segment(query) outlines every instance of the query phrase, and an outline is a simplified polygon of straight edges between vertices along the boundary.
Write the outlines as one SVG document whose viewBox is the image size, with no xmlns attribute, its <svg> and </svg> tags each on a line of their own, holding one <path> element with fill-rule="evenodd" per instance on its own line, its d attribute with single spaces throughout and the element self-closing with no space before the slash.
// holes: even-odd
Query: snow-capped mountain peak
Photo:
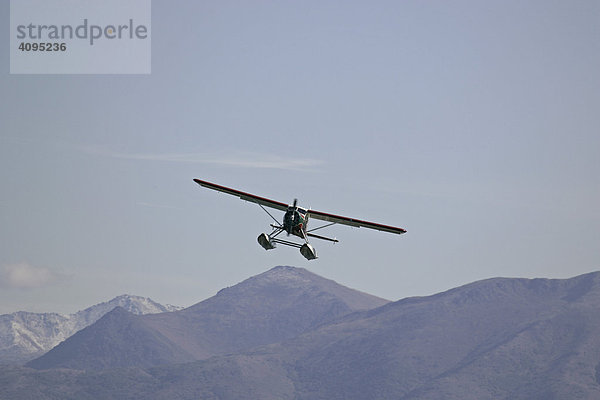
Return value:
<svg viewBox="0 0 600 400">
<path fill-rule="evenodd" d="M 129 312 L 137 315 L 176 311 L 181 309 L 181 307 L 160 304 L 146 297 L 124 294 L 106 302 L 100 303 L 72 314 L 18 312 L 0 315 L 0 364 L 21 363 L 37 357 L 46 352 L 78 331 L 92 324 L 118 306 Z"/>
</svg>

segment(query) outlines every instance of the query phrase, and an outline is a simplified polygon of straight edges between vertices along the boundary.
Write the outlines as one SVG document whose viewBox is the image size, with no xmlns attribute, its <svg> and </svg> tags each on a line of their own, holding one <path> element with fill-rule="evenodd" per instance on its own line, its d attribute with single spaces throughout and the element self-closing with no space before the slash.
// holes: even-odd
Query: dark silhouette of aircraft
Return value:
<svg viewBox="0 0 600 400">
<path fill-rule="evenodd" d="M 274 220 L 275 224 L 270 224 L 273 229 L 270 234 L 262 233 L 257 238 L 260 245 L 266 250 L 274 249 L 278 244 L 299 248 L 302 255 L 309 260 L 317 259 L 316 249 L 309 243 L 309 237 L 338 243 L 338 239 L 317 235 L 312 232 L 337 224 L 347 225 L 357 227 L 363 227 L 396 234 L 402 234 L 407 231 L 400 228 L 322 212 L 298 207 L 296 198 L 290 205 L 266 198 L 198 179 L 194 179 L 195 182 L 204 187 L 236 196 L 240 198 L 257 204 Z M 307 226 L 310 218 L 328 222 L 327 224 L 308 230 Z M 281 224 L 265 207 L 276 209 L 285 212 Z M 299 243 L 279 237 L 282 232 L 286 232 L 288 237 L 292 235 L 303 239 L 303 243 Z"/>
</svg>

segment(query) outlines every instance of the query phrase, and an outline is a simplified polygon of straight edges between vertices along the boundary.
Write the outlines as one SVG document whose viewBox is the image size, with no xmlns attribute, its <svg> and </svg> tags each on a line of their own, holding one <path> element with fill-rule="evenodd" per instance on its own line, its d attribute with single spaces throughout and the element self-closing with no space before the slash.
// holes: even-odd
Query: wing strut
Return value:
<svg viewBox="0 0 600 400">
<path fill-rule="evenodd" d="M 311 232 L 324 228 L 331 226 L 336 224 L 338 222 L 334 222 L 324 225 L 308 230 L 307 229 L 307 233 Z"/>
<path fill-rule="evenodd" d="M 280 224 L 278 220 L 270 213 L 268 211 L 262 204 L 258 203 L 257 203 L 277 224 Z"/>
</svg>

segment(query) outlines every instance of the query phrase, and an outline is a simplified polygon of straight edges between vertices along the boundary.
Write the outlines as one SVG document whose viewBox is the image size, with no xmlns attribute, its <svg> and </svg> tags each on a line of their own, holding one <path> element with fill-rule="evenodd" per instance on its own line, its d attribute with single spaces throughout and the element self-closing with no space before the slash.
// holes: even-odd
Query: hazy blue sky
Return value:
<svg viewBox="0 0 600 400">
<path fill-rule="evenodd" d="M 0 44 L 0 314 L 19 310 L 71 312 L 124 293 L 148 296 L 160 302 L 188 306 L 276 265 L 301 266 L 339 283 L 393 300 L 416 295 L 426 295 L 487 277 L 567 277 L 600 269 L 600 1 L 162 1 L 152 1 L 152 75 L 9 75 L 8 27 Z M 268 230 L 270 219 L 258 206 L 197 186 L 191 179 L 200 178 L 286 202 L 298 198 L 302 206 L 407 228 L 404 236 L 339 226 L 329 230 L 341 243 L 314 242 L 321 258 L 308 263 L 296 249 L 282 247 L 267 253 L 256 243 L 257 234 Z M 9 26 L 9 1 L 0 0 L 1 26 Z"/>
</svg>

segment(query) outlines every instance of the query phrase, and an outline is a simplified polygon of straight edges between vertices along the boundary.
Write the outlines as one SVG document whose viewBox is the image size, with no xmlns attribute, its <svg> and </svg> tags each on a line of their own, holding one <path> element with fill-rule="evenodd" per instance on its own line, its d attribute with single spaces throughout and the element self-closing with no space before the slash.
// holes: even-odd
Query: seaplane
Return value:
<svg viewBox="0 0 600 400">
<path fill-rule="evenodd" d="M 407 231 L 401 228 L 322 212 L 297 206 L 297 198 L 291 205 L 248 193 L 199 179 L 193 179 L 196 183 L 203 187 L 235 196 L 243 200 L 258 204 L 276 223 L 270 225 L 272 229 L 271 234 L 261 233 L 257 239 L 259 244 L 266 250 L 273 250 L 277 244 L 298 248 L 303 256 L 308 260 L 318 259 L 316 250 L 309 242 L 309 238 L 313 238 L 336 243 L 337 239 L 319 235 L 312 232 L 337 224 L 341 224 L 356 227 L 363 227 L 395 234 L 403 234 Z M 278 221 L 265 207 L 284 211 L 282 222 Z M 325 222 L 325 224 L 308 230 L 309 219 L 317 219 Z M 303 239 L 301 243 L 289 239 L 290 235 Z M 280 236 L 284 231 L 287 235 L 286 240 Z"/>
</svg>

